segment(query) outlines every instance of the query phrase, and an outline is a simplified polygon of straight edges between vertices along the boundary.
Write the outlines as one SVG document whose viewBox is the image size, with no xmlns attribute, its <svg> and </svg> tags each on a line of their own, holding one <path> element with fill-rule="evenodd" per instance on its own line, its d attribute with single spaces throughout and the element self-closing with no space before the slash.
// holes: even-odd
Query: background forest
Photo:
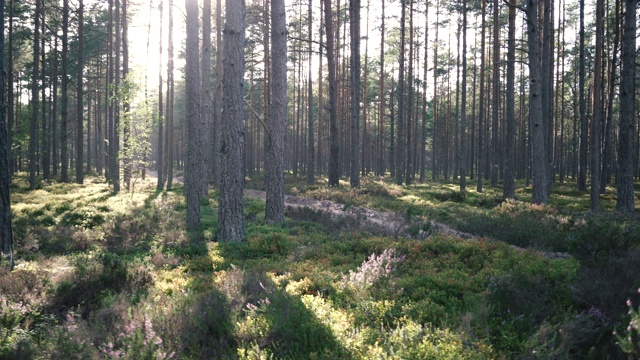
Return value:
<svg viewBox="0 0 640 360">
<path fill-rule="evenodd" d="M 4 30 L 0 39 L 0 261 L 0 358 L 195 358 L 300 359 L 639 358 L 640 219 L 635 209 L 640 173 L 640 140 L 638 94 L 637 0 L 556 1 L 546 0 L 216 0 L 0 0 Z"/>
</svg>

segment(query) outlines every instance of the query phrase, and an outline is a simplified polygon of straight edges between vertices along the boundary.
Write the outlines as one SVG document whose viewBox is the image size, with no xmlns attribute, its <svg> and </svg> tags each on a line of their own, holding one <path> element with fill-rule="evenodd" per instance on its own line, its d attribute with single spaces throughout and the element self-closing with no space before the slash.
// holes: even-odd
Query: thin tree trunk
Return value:
<svg viewBox="0 0 640 360">
<path fill-rule="evenodd" d="M 164 0 L 160 0 L 158 5 L 159 13 L 159 54 L 158 59 L 159 63 L 158 82 L 158 127 L 157 158 L 156 162 L 157 180 L 157 190 L 162 190 L 164 187 L 164 153 L 164 120 L 163 97 L 163 78 L 162 71 L 163 45 L 162 47 L 163 39 L 163 8 Z"/>
<path fill-rule="evenodd" d="M 485 0 L 482 0 L 481 41 L 481 52 L 480 69 L 479 73 L 480 79 L 479 109 L 478 122 L 478 148 L 477 152 L 478 156 L 477 163 L 477 184 L 476 188 L 479 193 L 483 192 L 483 179 L 484 175 L 483 168 L 483 162 L 485 149 L 484 148 L 484 128 L 483 126 L 485 113 L 484 112 L 484 95 L 485 91 L 484 86 L 485 78 L 484 74 L 485 60 L 485 36 L 486 22 L 485 18 L 486 14 L 486 5 Z"/>
<path fill-rule="evenodd" d="M 330 149 L 329 170 L 328 186 L 332 187 L 339 187 L 339 181 L 340 172 L 339 163 L 339 151 L 337 117 L 337 96 L 336 65 L 334 43 L 333 14 L 330 0 L 324 0 L 324 12 L 325 16 L 327 60 L 328 64 L 329 76 L 328 80 L 329 84 L 330 127 L 330 134 L 329 145 Z"/>
<path fill-rule="evenodd" d="M 200 90 L 201 96 L 200 104 L 201 114 L 201 122 L 204 126 L 203 130 L 204 146 L 202 150 L 205 163 L 205 172 L 202 181 L 203 196 L 208 196 L 208 181 L 212 175 L 211 167 L 213 166 L 213 159 L 210 158 L 213 153 L 211 150 L 213 143 L 209 134 L 212 134 L 214 130 L 212 113 L 213 103 L 212 89 L 213 85 L 211 80 L 212 74 L 211 60 L 212 52 L 211 27 L 212 7 L 211 0 L 203 0 L 202 33 L 202 41 L 201 76 L 201 86 Z"/>
<path fill-rule="evenodd" d="M 83 158 L 84 152 L 83 135 L 83 107 L 84 109 L 83 98 L 84 94 L 83 77 L 84 64 L 83 49 L 84 42 L 83 35 L 84 22 L 83 19 L 84 7 L 83 0 L 79 0 L 78 17 L 78 61 L 76 69 L 76 87 L 77 91 L 76 108 L 76 115 L 77 119 L 76 126 L 76 184 L 83 184 L 84 179 L 83 168 Z"/>
<path fill-rule="evenodd" d="M 351 54 L 350 59 L 350 75 L 351 125 L 351 155 L 350 184 L 352 188 L 360 188 L 360 173 L 361 161 L 360 134 L 360 91 L 361 83 L 360 78 L 361 74 L 360 57 L 360 0 L 349 0 L 350 41 Z"/>
<path fill-rule="evenodd" d="M 308 79 L 308 137 L 307 156 L 308 158 L 306 184 L 313 184 L 315 181 L 315 156 L 314 139 L 313 96 L 312 67 L 313 43 L 312 44 L 313 34 L 313 13 L 312 6 L 313 0 L 309 0 L 308 3 Z"/>
<path fill-rule="evenodd" d="M 271 0 L 271 44 L 272 74 L 270 83 L 271 89 L 271 102 L 269 108 L 270 119 L 267 132 L 267 159 L 265 179 L 266 193 L 265 221 L 269 223 L 284 223 L 284 178 L 285 156 L 286 112 L 287 96 L 287 40 L 286 17 L 284 0 Z"/>
<path fill-rule="evenodd" d="M 396 151 L 396 185 L 402 185 L 406 169 L 406 163 L 409 159 L 405 159 L 406 154 L 405 143 L 405 73 L 405 51 L 404 51 L 406 42 L 405 38 L 406 0 L 401 0 L 400 40 L 399 70 L 398 91 L 398 109 Z"/>
<path fill-rule="evenodd" d="M 2 266 L 12 270 L 14 265 L 13 256 L 13 240 L 11 218 L 10 188 L 11 182 L 11 176 L 9 164 L 9 149 L 8 132 L 6 118 L 6 90 L 5 86 L 0 86 L 0 260 Z M 0 33 L 0 69 L 5 69 L 5 61 L 4 50 L 5 46 L 4 31 Z M 4 0 L 0 0 L 0 17 L 3 30 L 5 21 L 4 14 Z M 4 84 L 5 80 L 5 72 L 0 70 L 0 84 Z"/>
<path fill-rule="evenodd" d="M 500 61 L 499 18 L 499 0 L 493 0 L 493 60 L 492 113 L 492 143 L 491 147 L 492 151 L 491 158 L 491 186 L 497 188 L 499 168 L 498 169 L 499 145 L 499 129 L 498 131 L 499 123 L 499 87 L 500 83 L 499 79 L 500 75 L 499 66 Z"/>
<path fill-rule="evenodd" d="M 38 90 L 38 85 L 40 69 L 40 21 L 42 5 L 41 0 L 36 0 L 34 19 L 33 52 L 33 65 L 31 91 L 31 120 L 30 124 L 29 151 L 29 188 L 32 190 L 36 188 L 37 154 L 38 128 L 39 104 L 38 99 L 39 95 Z"/>
<path fill-rule="evenodd" d="M 381 25 L 380 59 L 379 97 L 379 117 L 378 121 L 379 141 L 379 148 L 377 165 L 377 175 L 382 176 L 385 174 L 387 166 L 386 165 L 386 149 L 385 120 L 384 122 L 385 114 L 385 83 L 384 79 L 385 75 L 385 58 L 384 60 L 385 52 L 385 0 L 381 0 L 381 8 L 382 12 L 381 17 Z"/>
<path fill-rule="evenodd" d="M 63 13 L 62 36 L 62 68 L 61 97 L 61 123 L 60 134 L 61 176 L 61 182 L 69 182 L 68 169 L 69 164 L 68 151 L 68 142 L 67 138 L 68 134 L 68 72 L 69 68 L 68 51 L 69 46 L 68 41 L 69 15 L 69 0 L 63 0 Z"/>
<path fill-rule="evenodd" d="M 506 136 L 504 150 L 505 155 L 503 197 L 506 199 L 515 197 L 514 171 L 515 163 L 514 159 L 515 151 L 514 143 L 516 122 L 515 115 L 515 42 L 515 27 L 516 9 L 509 5 L 508 22 L 508 41 L 507 66 L 506 103 Z"/>
<path fill-rule="evenodd" d="M 174 74 L 173 76 L 174 66 L 173 24 L 173 16 L 174 4 L 173 0 L 169 0 L 168 47 L 167 81 L 167 90 L 166 109 L 165 114 L 167 119 L 167 123 L 165 147 L 166 154 L 165 159 L 165 169 L 167 185 L 166 186 L 167 190 L 172 189 L 173 177 L 174 153 L 175 152 L 174 145 L 174 125 L 173 127 L 174 114 L 173 110 L 174 106 Z"/>
<path fill-rule="evenodd" d="M 590 202 L 590 208 L 592 212 L 598 212 L 600 209 L 600 188 L 601 142 L 601 138 L 603 114 L 603 87 L 602 64 L 604 37 L 604 0 L 597 0 L 596 5 L 596 35 L 595 50 L 594 73 L 593 114 L 591 144 L 591 179 Z"/>
<path fill-rule="evenodd" d="M 222 46 L 222 17 L 221 4 L 223 0 L 217 0 L 216 7 L 216 53 L 214 95 L 214 99 L 213 140 L 213 168 L 214 184 L 216 188 L 220 188 L 221 166 L 221 136 L 222 110 L 223 106 L 222 99 L 222 81 L 223 77 L 222 56 L 223 51 Z"/>
<path fill-rule="evenodd" d="M 467 39 L 467 17 L 466 0 L 462 0 L 462 5 L 462 77 L 460 125 L 460 133 L 459 168 L 459 174 L 460 178 L 459 181 L 460 191 L 465 193 L 466 189 L 467 163 L 466 140 L 466 130 L 467 126 L 466 121 L 467 93 L 467 61 L 466 57 Z"/>
<path fill-rule="evenodd" d="M 537 0 L 528 0 L 527 5 L 527 26 L 529 65 L 530 91 L 529 100 L 531 128 L 532 156 L 533 187 L 532 200 L 534 204 L 545 204 L 548 202 L 547 179 L 547 166 L 545 154 L 545 150 L 543 113 L 540 60 L 539 30 L 538 15 L 538 5 Z"/>
<path fill-rule="evenodd" d="M 584 0 L 579 0 L 580 10 L 579 51 L 579 101 L 580 123 L 581 130 L 580 133 L 580 167 L 578 177 L 578 189 L 582 192 L 586 192 L 586 184 L 588 156 L 588 120 L 586 116 L 585 83 L 585 40 L 584 17 Z"/>
</svg>

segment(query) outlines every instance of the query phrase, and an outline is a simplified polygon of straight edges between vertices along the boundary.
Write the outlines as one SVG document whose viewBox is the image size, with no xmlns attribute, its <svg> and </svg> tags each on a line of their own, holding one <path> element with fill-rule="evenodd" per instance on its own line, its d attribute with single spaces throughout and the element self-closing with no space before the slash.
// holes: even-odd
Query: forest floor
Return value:
<svg viewBox="0 0 640 360">
<path fill-rule="evenodd" d="M 0 275 L 0 359 L 141 359 L 187 359 L 200 358 L 251 359 L 372 359 L 622 358 L 629 336 L 638 334 L 626 299 L 637 305 L 640 267 L 640 218 L 635 214 L 614 214 L 615 189 L 608 189 L 601 199 L 606 212 L 590 214 L 588 195 L 577 192 L 572 184 L 556 184 L 549 206 L 530 205 L 531 188 L 518 183 L 518 200 L 502 201 L 499 187 L 461 193 L 447 180 L 402 187 L 380 178 L 364 177 L 362 189 L 350 189 L 345 180 L 339 188 L 327 188 L 325 178 L 310 185 L 288 176 L 286 182 L 286 223 L 272 226 L 264 222 L 265 201 L 263 178 L 248 176 L 244 200 L 246 241 L 238 244 L 216 243 L 217 191 L 201 206 L 202 230 L 192 233 L 185 232 L 183 185 L 178 172 L 171 190 L 155 191 L 156 178 L 136 181 L 134 191 L 114 194 L 102 177 L 88 177 L 83 185 L 42 182 L 38 189 L 29 192 L 25 173 L 15 177 L 11 190 L 14 222 L 16 270 Z"/>
</svg>

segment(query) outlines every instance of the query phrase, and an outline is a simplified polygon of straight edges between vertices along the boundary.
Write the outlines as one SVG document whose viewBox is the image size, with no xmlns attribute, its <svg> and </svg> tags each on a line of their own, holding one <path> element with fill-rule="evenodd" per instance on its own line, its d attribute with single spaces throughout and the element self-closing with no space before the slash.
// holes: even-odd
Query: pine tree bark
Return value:
<svg viewBox="0 0 640 360">
<path fill-rule="evenodd" d="M 214 184 L 216 188 L 220 189 L 221 165 L 221 156 L 220 152 L 221 146 L 221 136 L 222 112 L 223 105 L 222 100 L 222 81 L 223 77 L 222 56 L 223 51 L 222 46 L 222 15 L 221 4 L 223 0 L 217 0 L 216 7 L 216 51 L 217 49 L 215 68 L 214 103 L 214 113 L 213 126 L 214 128 L 212 142 L 213 140 L 213 170 Z"/>
<path fill-rule="evenodd" d="M 380 65 L 379 88 L 378 130 L 378 139 L 379 145 L 377 165 L 377 175 L 382 177 L 385 173 L 387 168 L 386 163 L 386 145 L 385 122 L 385 80 L 385 61 L 384 57 L 385 53 L 385 0 L 381 0 L 381 26 L 380 30 L 381 34 L 380 47 Z"/>
<path fill-rule="evenodd" d="M 123 145 L 122 151 L 123 167 L 123 180 L 126 190 L 129 191 L 131 186 L 133 151 L 131 148 L 131 107 L 130 100 L 131 94 L 125 92 L 129 91 L 127 90 L 123 93 L 122 118 L 122 123 Z M 129 82 L 129 55 L 128 32 L 128 19 L 127 10 L 128 0 L 122 0 L 121 6 L 122 10 L 122 78 L 125 82 Z"/>
<path fill-rule="evenodd" d="M 83 36 L 84 22 L 83 18 L 84 12 L 84 5 L 83 0 L 79 0 L 78 15 L 78 52 L 77 57 L 78 61 L 76 71 L 76 87 L 77 91 L 76 108 L 76 165 L 75 163 L 76 181 L 77 184 L 83 184 L 84 180 L 83 168 L 83 159 L 84 145 L 83 140 L 84 136 L 83 129 L 83 113 L 84 105 L 83 101 L 84 91 L 83 81 L 84 61 L 83 51 L 84 43 L 84 34 Z"/>
<path fill-rule="evenodd" d="M 504 171 L 503 197 L 506 199 L 515 198 L 514 170 L 515 162 L 515 150 L 514 146 L 515 138 L 515 127 L 516 123 L 515 114 L 515 44 L 515 28 L 516 10 L 513 6 L 509 6 L 508 13 L 508 40 L 506 84 L 506 133 L 504 151 L 505 158 Z"/>
<path fill-rule="evenodd" d="M 544 137 L 545 133 L 543 114 L 541 74 L 539 34 L 540 32 L 538 20 L 538 0 L 528 0 L 526 9 L 527 13 L 527 34 L 529 65 L 530 90 L 529 99 L 531 130 L 533 187 L 532 200 L 534 204 L 546 204 L 548 201 L 547 163 L 545 154 L 546 150 Z"/>
<path fill-rule="evenodd" d="M 328 185 L 331 187 L 339 187 L 339 181 L 340 172 L 339 163 L 339 144 L 337 118 L 337 94 L 336 65 L 334 43 L 333 14 L 330 0 L 323 0 L 324 4 L 324 10 L 326 34 L 326 45 L 328 68 L 329 102 L 330 113 L 329 136 L 329 172 Z"/>
<path fill-rule="evenodd" d="M 201 85 L 200 89 L 201 97 L 200 103 L 202 122 L 206 128 L 203 129 L 205 140 L 205 144 L 203 149 L 205 156 L 206 172 L 206 176 L 203 182 L 206 190 L 208 181 L 212 175 L 213 160 L 210 156 L 213 154 L 211 150 L 213 145 L 212 138 L 208 135 L 213 133 L 214 129 L 212 112 L 213 108 L 213 100 L 212 91 L 213 85 L 211 79 L 212 75 L 211 60 L 212 55 L 211 24 L 212 11 L 211 0 L 204 0 L 203 4 L 202 29 L 202 55 L 200 71 L 201 71 Z"/>
<path fill-rule="evenodd" d="M 466 57 L 467 39 L 467 5 L 466 0 L 462 0 L 462 5 L 462 73 L 461 96 L 460 132 L 459 167 L 459 187 L 461 192 L 465 192 L 466 190 L 467 162 L 466 141 L 466 130 L 467 126 L 466 121 L 467 93 L 467 61 Z"/>
<path fill-rule="evenodd" d="M 9 270 L 12 270 L 14 265 L 13 258 L 13 240 L 11 218 L 10 187 L 11 183 L 11 174 L 9 164 L 10 155 L 6 114 L 6 90 L 5 86 L 0 86 L 0 262 L 4 263 Z M 4 32 L 0 32 L 0 69 L 5 69 L 5 53 L 4 55 L 5 43 Z M 4 11 L 5 5 L 4 0 L 0 0 L 0 19 L 3 30 L 5 23 Z M 0 84 L 5 84 L 5 72 L 0 70 Z"/>
<path fill-rule="evenodd" d="M 492 88 L 493 92 L 492 97 L 492 143 L 491 147 L 492 151 L 491 156 L 491 186 L 496 187 L 498 182 L 499 172 L 498 160 L 499 156 L 499 113 L 500 83 L 500 72 L 499 68 L 500 60 L 500 41 L 499 35 L 500 31 L 499 26 L 499 0 L 494 0 L 493 5 L 493 84 Z"/>
<path fill-rule="evenodd" d="M 270 80 L 271 94 L 269 108 L 269 121 L 267 127 L 267 160 L 265 177 L 266 195 L 265 222 L 270 223 L 284 223 L 284 178 L 285 156 L 286 113 L 287 97 L 287 40 L 286 17 L 284 0 L 271 0 L 271 60 L 272 66 Z"/>
<path fill-rule="evenodd" d="M 158 5 L 159 13 L 159 54 L 158 59 L 159 63 L 158 82 L 159 80 L 158 97 L 158 130 L 157 153 L 156 165 L 157 177 L 157 183 L 156 187 L 158 191 L 164 188 L 164 154 L 164 120 L 163 97 L 163 79 L 162 70 L 163 60 L 162 62 L 163 54 L 163 6 L 164 0 L 160 0 Z"/>
<path fill-rule="evenodd" d="M 312 9 L 313 0 L 309 0 L 308 3 L 308 80 L 308 92 L 307 96 L 308 106 L 308 136 L 307 155 L 308 159 L 306 180 L 307 184 L 313 184 L 315 181 L 315 169 L 316 165 L 315 160 L 315 150 L 314 137 L 315 133 L 313 111 L 314 113 L 313 92 L 312 69 L 313 43 L 313 7 Z"/>
<path fill-rule="evenodd" d="M 37 157 L 38 125 L 39 107 L 38 96 L 39 98 L 38 85 L 40 69 L 40 26 L 41 0 L 36 0 L 34 19 L 33 52 L 33 62 L 31 92 L 31 116 L 29 142 L 29 188 L 32 190 L 36 188 L 36 174 L 38 162 Z"/>
<path fill-rule="evenodd" d="M 174 153 L 174 115 L 173 111 L 174 105 L 174 55 L 173 32 L 173 27 L 174 23 L 173 18 L 174 4 L 173 0 L 169 0 L 168 7 L 169 7 L 168 22 L 168 49 L 167 80 L 167 91 L 165 113 L 167 123 L 165 134 L 165 167 L 164 171 L 166 175 L 166 186 L 167 190 L 172 189 L 173 179 Z"/>
<path fill-rule="evenodd" d="M 224 33 L 224 58 L 223 97 L 225 118 L 222 127 L 222 142 L 221 147 L 222 161 L 221 184 L 218 216 L 219 220 L 217 239 L 224 242 L 238 242 L 244 240 L 243 189 L 243 162 L 245 144 L 244 135 L 244 109 L 243 94 L 245 26 L 245 0 L 226 0 L 226 19 Z"/>
<path fill-rule="evenodd" d="M 350 79 L 351 135 L 351 156 L 350 183 L 351 187 L 356 189 L 360 188 L 361 147 L 360 146 L 360 89 L 361 85 L 360 78 L 361 74 L 360 57 L 360 0 L 349 0 L 350 41 L 351 39 L 350 48 L 351 52 L 350 61 L 351 68 Z"/>
<path fill-rule="evenodd" d="M 618 164 L 617 187 L 617 197 L 616 210 L 622 212 L 633 212 L 635 208 L 633 179 L 634 171 L 634 140 L 635 118 L 635 91 L 636 67 L 635 63 L 636 53 L 636 11 L 638 4 L 638 0 L 625 0 L 624 26 L 623 24 L 621 63 L 622 62 L 620 89 L 620 110 L 618 140 Z"/>
<path fill-rule="evenodd" d="M 479 193 L 483 192 L 483 180 L 484 174 L 483 167 L 484 151 L 485 153 L 484 144 L 484 119 L 485 115 L 484 106 L 484 96 L 485 90 L 484 86 L 485 80 L 484 72 L 485 64 L 485 36 L 486 22 L 485 18 L 486 14 L 486 5 L 485 0 L 482 0 L 481 11 L 481 42 L 480 67 L 479 76 L 480 76 L 479 93 L 478 136 L 477 163 L 477 180 L 476 189 Z"/>
<path fill-rule="evenodd" d="M 62 57 L 61 104 L 60 103 L 61 108 L 60 117 L 61 121 L 60 132 L 60 146 L 61 168 L 61 182 L 69 183 L 68 168 L 69 164 L 68 147 L 68 142 L 67 138 L 68 134 L 68 73 L 69 69 L 68 50 L 69 46 L 68 39 L 69 17 L 69 0 L 63 0 L 63 12 L 62 35 Z"/>
<path fill-rule="evenodd" d="M 596 0 L 596 31 L 595 48 L 593 98 L 593 116 L 591 130 L 591 172 L 590 206 L 591 212 L 598 212 L 600 209 L 600 191 L 601 143 L 601 138 L 603 114 L 603 87 L 602 64 L 604 37 L 604 0 Z"/>
<path fill-rule="evenodd" d="M 400 40 L 399 63 L 398 97 L 398 112 L 397 127 L 396 150 L 396 178 L 395 183 L 402 186 L 408 159 L 405 159 L 406 152 L 405 141 L 405 67 L 405 44 L 406 0 L 401 0 Z"/>
<path fill-rule="evenodd" d="M 198 0 L 185 0 L 186 18 L 186 63 L 185 72 L 187 136 L 189 140 L 187 144 L 185 170 L 185 187 L 184 191 L 187 205 L 187 227 L 191 230 L 197 230 L 200 225 L 200 201 L 207 196 L 206 180 L 208 179 L 206 168 L 206 125 L 203 120 L 200 105 L 201 98 L 200 87 L 201 83 L 200 79 L 199 32 Z"/>
<path fill-rule="evenodd" d="M 580 164 L 578 176 L 578 189 L 582 192 L 586 192 L 587 186 L 586 177 L 587 179 L 588 147 L 588 120 L 586 116 L 585 83 L 585 40 L 584 17 L 584 0 L 579 0 L 580 13 L 579 46 L 579 82 L 578 86 L 579 90 L 580 135 Z"/>
<path fill-rule="evenodd" d="M 110 152 L 110 158 L 111 168 L 110 172 L 113 185 L 113 189 L 114 193 L 119 193 L 120 189 L 120 129 L 121 111 L 120 104 L 121 66 L 121 48 L 122 44 L 121 21 L 121 4 L 120 0 L 115 0 L 114 13 L 115 44 L 113 49 L 114 59 L 113 87 L 115 95 L 113 103 L 113 123 L 111 131 Z"/>
</svg>

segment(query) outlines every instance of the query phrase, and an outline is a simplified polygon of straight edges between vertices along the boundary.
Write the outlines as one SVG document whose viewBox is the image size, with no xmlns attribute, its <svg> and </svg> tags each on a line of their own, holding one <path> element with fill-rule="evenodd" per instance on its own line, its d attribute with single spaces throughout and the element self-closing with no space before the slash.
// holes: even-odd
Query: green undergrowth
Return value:
<svg viewBox="0 0 640 360">
<path fill-rule="evenodd" d="M 107 184 L 91 177 L 86 185 L 48 184 L 28 193 L 20 176 L 12 189 L 17 265 L 15 271 L 0 275 L 0 359 L 407 359 L 598 358 L 621 355 L 612 330 L 626 328 L 627 314 L 626 298 L 636 296 L 640 251 L 635 245 L 634 219 L 563 211 L 558 207 L 534 207 L 523 201 L 503 203 L 496 194 L 456 194 L 454 187 L 443 183 L 402 187 L 366 178 L 362 190 L 332 189 L 287 180 L 289 193 L 400 212 L 409 217 L 438 218 L 460 228 L 469 213 L 491 222 L 485 229 L 496 223 L 522 228 L 502 231 L 526 234 L 540 227 L 552 238 L 564 236 L 573 258 L 552 260 L 540 252 L 513 248 L 513 242 L 489 239 L 467 240 L 437 234 L 425 240 L 371 236 L 363 232 L 340 232 L 315 222 L 289 219 L 281 226 L 264 223 L 264 201 L 245 198 L 246 241 L 238 244 L 216 243 L 217 205 L 215 190 L 202 205 L 202 229 L 191 234 L 184 231 L 185 206 L 181 186 L 158 193 L 150 180 L 136 186 L 136 193 L 111 194 Z M 528 245 L 537 249 L 557 250 L 555 241 Z"/>
</svg>

